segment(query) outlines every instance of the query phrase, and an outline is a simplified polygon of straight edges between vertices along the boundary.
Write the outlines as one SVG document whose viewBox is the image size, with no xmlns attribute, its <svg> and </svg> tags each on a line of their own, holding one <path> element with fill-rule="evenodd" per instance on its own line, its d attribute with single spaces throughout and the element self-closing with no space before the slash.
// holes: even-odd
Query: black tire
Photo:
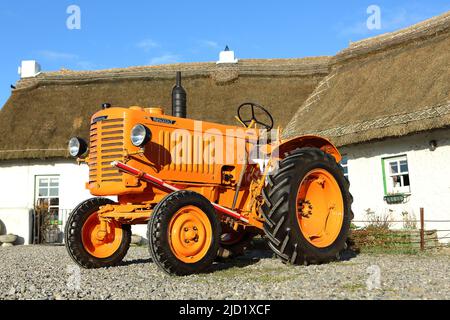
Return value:
<svg viewBox="0 0 450 320">
<path fill-rule="evenodd" d="M 127 254 L 131 241 L 131 225 L 122 225 L 122 241 L 117 251 L 111 256 L 104 258 L 98 258 L 93 256 L 84 248 L 82 240 L 82 228 L 88 217 L 93 213 L 99 210 L 100 207 L 108 204 L 115 204 L 112 200 L 104 198 L 93 198 L 84 201 L 77 206 L 71 213 L 65 227 L 65 244 L 67 251 L 74 262 L 76 262 L 81 267 L 89 269 L 115 266 L 119 264 Z"/>
<path fill-rule="evenodd" d="M 186 190 L 181 190 L 168 195 L 162 200 L 158 204 L 154 209 L 148 224 L 148 231 L 147 236 L 149 240 L 149 249 L 152 260 L 161 270 L 170 275 L 178 275 L 180 276 L 199 273 L 207 269 L 214 261 L 217 255 L 221 230 L 221 225 L 214 208 L 208 200 L 203 196 L 195 192 Z M 182 261 L 176 257 L 171 248 L 168 231 L 170 222 L 172 218 L 178 210 L 186 206 L 194 206 L 202 210 L 206 215 L 210 221 L 212 232 L 212 237 L 210 246 L 205 255 L 202 259 L 194 263 L 187 263 Z"/>
<path fill-rule="evenodd" d="M 315 264 L 328 262 L 336 259 L 341 251 L 345 248 L 350 229 L 350 224 L 353 217 L 351 206 L 353 199 L 349 191 L 349 183 L 343 174 L 342 169 L 332 156 L 316 148 L 301 148 L 291 152 L 279 162 L 279 166 L 273 174 L 267 177 L 267 184 L 262 193 L 264 199 L 264 203 L 261 208 L 265 219 L 264 230 L 268 239 L 268 245 L 283 262 L 293 264 Z M 299 227 L 296 210 L 297 192 L 300 184 L 307 173 L 316 168 L 322 168 L 332 174 L 339 186 L 343 198 L 344 208 L 343 223 L 340 231 L 335 241 L 329 246 L 322 248 L 314 246 L 304 236 Z"/>
</svg>

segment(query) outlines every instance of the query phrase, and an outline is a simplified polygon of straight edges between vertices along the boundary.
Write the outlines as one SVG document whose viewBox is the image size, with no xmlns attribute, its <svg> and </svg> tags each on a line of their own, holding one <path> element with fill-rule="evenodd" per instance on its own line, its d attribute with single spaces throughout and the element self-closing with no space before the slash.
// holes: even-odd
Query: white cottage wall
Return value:
<svg viewBox="0 0 450 320">
<path fill-rule="evenodd" d="M 85 183 L 88 177 L 88 167 L 85 165 L 78 165 L 72 160 L 60 160 L 34 160 L 6 161 L 0 162 L 0 178 L 2 182 L 0 186 L 0 219 L 6 227 L 6 232 L 18 235 L 20 238 L 19 244 L 27 244 L 31 243 L 31 216 L 30 211 L 33 209 L 35 200 L 35 184 L 36 176 L 47 175 L 59 175 L 59 197 L 60 203 L 59 207 L 62 211 L 67 212 L 84 200 L 93 197 L 85 187 Z M 133 226 L 133 233 L 146 237 L 146 225 L 140 226 Z M 116 197 L 110 197 L 111 199 L 116 200 Z"/>
<path fill-rule="evenodd" d="M 22 243 L 29 244 L 31 240 L 30 212 L 34 206 L 36 192 L 35 187 L 36 176 L 49 175 L 55 175 L 59 176 L 59 189 L 60 209 L 71 209 L 80 201 L 90 196 L 88 191 L 84 187 L 84 179 L 88 174 L 88 170 L 86 166 L 79 166 L 71 161 L 64 160 L 32 161 L 20 160 L 22 161 L 5 161 L 0 163 L 0 177 L 2 182 L 0 185 L 0 218 L 5 226 L 7 233 L 13 233 L 24 239 Z"/>
<path fill-rule="evenodd" d="M 340 151 L 348 156 L 348 169 L 351 186 L 350 190 L 354 198 L 353 209 L 355 216 L 355 220 L 367 220 L 366 211 L 369 210 L 379 215 L 391 215 L 392 219 L 402 220 L 402 212 L 408 211 L 409 215 L 419 219 L 421 206 L 425 211 L 425 220 L 450 220 L 450 129 L 425 133 L 344 147 Z M 384 200 L 384 194 L 382 159 L 406 154 L 408 162 L 411 190 L 411 194 L 406 203 L 389 205 Z M 450 223 L 426 222 L 425 229 L 437 229 L 450 230 Z M 437 147 L 434 151 L 430 151 L 430 143 L 433 139 L 437 142 Z M 439 232 L 439 237 L 450 236 L 450 232 Z M 395 224 L 394 227 L 402 227 L 402 224 Z"/>
</svg>

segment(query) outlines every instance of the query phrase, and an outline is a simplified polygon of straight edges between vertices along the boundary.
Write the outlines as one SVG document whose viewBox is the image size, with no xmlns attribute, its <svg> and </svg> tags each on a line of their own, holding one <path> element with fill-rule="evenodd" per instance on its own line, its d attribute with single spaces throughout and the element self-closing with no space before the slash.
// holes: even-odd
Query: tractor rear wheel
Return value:
<svg viewBox="0 0 450 320">
<path fill-rule="evenodd" d="M 187 275 L 201 272 L 210 266 L 215 259 L 218 251 L 221 231 L 220 223 L 214 208 L 205 197 L 193 191 L 181 190 L 168 195 L 155 207 L 148 223 L 148 234 L 150 254 L 154 263 L 167 274 L 174 275 Z"/>
<path fill-rule="evenodd" d="M 65 243 L 67 251 L 73 260 L 79 265 L 85 268 L 97 268 L 114 266 L 120 263 L 125 256 L 129 248 L 131 240 L 131 225 L 122 225 L 115 221 L 107 222 L 107 228 L 108 232 L 104 237 L 99 237 L 100 220 L 97 213 L 100 207 L 109 204 L 114 204 L 114 201 L 104 198 L 92 198 L 81 203 L 72 211 L 66 224 L 65 231 Z"/>
<path fill-rule="evenodd" d="M 264 230 L 268 239 L 270 248 L 285 262 L 293 264 L 307 264 L 328 262 L 337 258 L 340 252 L 345 248 L 353 215 L 351 209 L 352 197 L 349 191 L 349 182 L 344 176 L 340 166 L 332 156 L 316 148 L 302 148 L 291 152 L 279 162 L 279 166 L 273 174 L 267 177 L 268 182 L 263 191 L 264 204 L 262 206 L 263 215 L 265 219 Z"/>
</svg>

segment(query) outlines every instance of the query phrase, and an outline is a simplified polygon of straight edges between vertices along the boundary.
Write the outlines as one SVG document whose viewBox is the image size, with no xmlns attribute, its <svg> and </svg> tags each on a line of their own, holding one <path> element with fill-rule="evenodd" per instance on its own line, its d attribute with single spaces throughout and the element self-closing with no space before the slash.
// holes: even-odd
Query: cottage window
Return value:
<svg viewBox="0 0 450 320">
<path fill-rule="evenodd" d="M 41 207 L 47 207 L 50 214 L 50 220 L 58 220 L 59 204 L 59 176 L 36 176 L 36 206 Z"/>
<path fill-rule="evenodd" d="M 385 193 L 387 194 L 406 193 L 410 193 L 410 182 L 408 162 L 406 155 L 397 157 L 383 159 L 384 163 L 384 173 Z"/>
<path fill-rule="evenodd" d="M 340 164 L 345 177 L 348 179 L 348 156 L 346 155 L 342 155 L 342 158 Z"/>
</svg>

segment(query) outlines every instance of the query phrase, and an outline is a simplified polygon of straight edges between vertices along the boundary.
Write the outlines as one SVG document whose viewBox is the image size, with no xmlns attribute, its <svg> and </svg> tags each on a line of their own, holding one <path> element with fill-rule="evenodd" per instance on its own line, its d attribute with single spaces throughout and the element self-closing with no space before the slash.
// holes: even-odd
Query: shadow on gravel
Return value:
<svg viewBox="0 0 450 320">
<path fill-rule="evenodd" d="M 227 259 L 223 259 L 219 260 L 208 269 L 205 273 L 211 273 L 228 269 L 233 268 L 242 268 L 254 264 L 258 262 L 262 259 L 269 258 L 273 258 L 273 253 L 268 250 L 253 249 L 248 251 L 242 256 Z"/>
<path fill-rule="evenodd" d="M 338 261 L 347 261 L 352 259 L 356 257 L 360 254 L 360 248 L 357 247 L 354 242 L 352 238 L 348 238 L 350 239 L 347 239 L 347 248 L 340 252 Z"/>
<path fill-rule="evenodd" d="M 139 259 L 131 260 L 122 261 L 120 264 L 120 266 L 127 266 L 137 264 L 143 264 L 152 263 L 152 259 L 150 258 L 142 259 L 143 258 Z"/>
<path fill-rule="evenodd" d="M 225 259 L 219 259 L 204 273 L 213 273 L 213 272 L 225 270 L 233 268 L 242 268 L 256 263 L 263 259 L 266 259 L 274 257 L 274 254 L 268 246 L 266 241 L 261 238 L 254 238 L 251 244 L 242 256 L 233 257 Z"/>
<path fill-rule="evenodd" d="M 359 250 L 347 249 L 340 253 L 338 261 L 347 261 L 352 259 L 356 257 L 360 253 Z"/>
<path fill-rule="evenodd" d="M 216 271 L 223 270 L 236 267 L 244 267 L 256 263 L 264 258 L 270 258 L 273 256 L 272 252 L 265 250 L 252 250 L 247 252 L 246 252 L 244 256 L 234 257 L 236 258 L 221 259 L 214 263 L 212 267 L 205 271 L 204 273 L 211 273 Z M 148 258 L 144 259 L 140 258 L 140 259 L 129 260 L 125 260 L 120 263 L 120 266 L 128 266 L 138 264 L 142 264 L 153 263 L 152 259 Z"/>
<path fill-rule="evenodd" d="M 259 262 L 260 260 L 273 258 L 274 254 L 268 246 L 266 241 L 260 239 L 252 240 L 252 245 L 246 250 L 244 255 L 236 257 L 226 258 L 227 259 L 218 258 L 213 265 L 202 273 L 207 274 L 229 269 L 234 268 L 242 268 Z M 356 257 L 360 252 L 358 248 L 349 247 L 341 252 L 338 261 L 347 261 Z M 122 261 L 121 266 L 127 266 L 131 265 L 153 263 L 152 258 L 145 258 L 147 259 L 139 258 L 141 259 L 128 260 Z"/>
</svg>

